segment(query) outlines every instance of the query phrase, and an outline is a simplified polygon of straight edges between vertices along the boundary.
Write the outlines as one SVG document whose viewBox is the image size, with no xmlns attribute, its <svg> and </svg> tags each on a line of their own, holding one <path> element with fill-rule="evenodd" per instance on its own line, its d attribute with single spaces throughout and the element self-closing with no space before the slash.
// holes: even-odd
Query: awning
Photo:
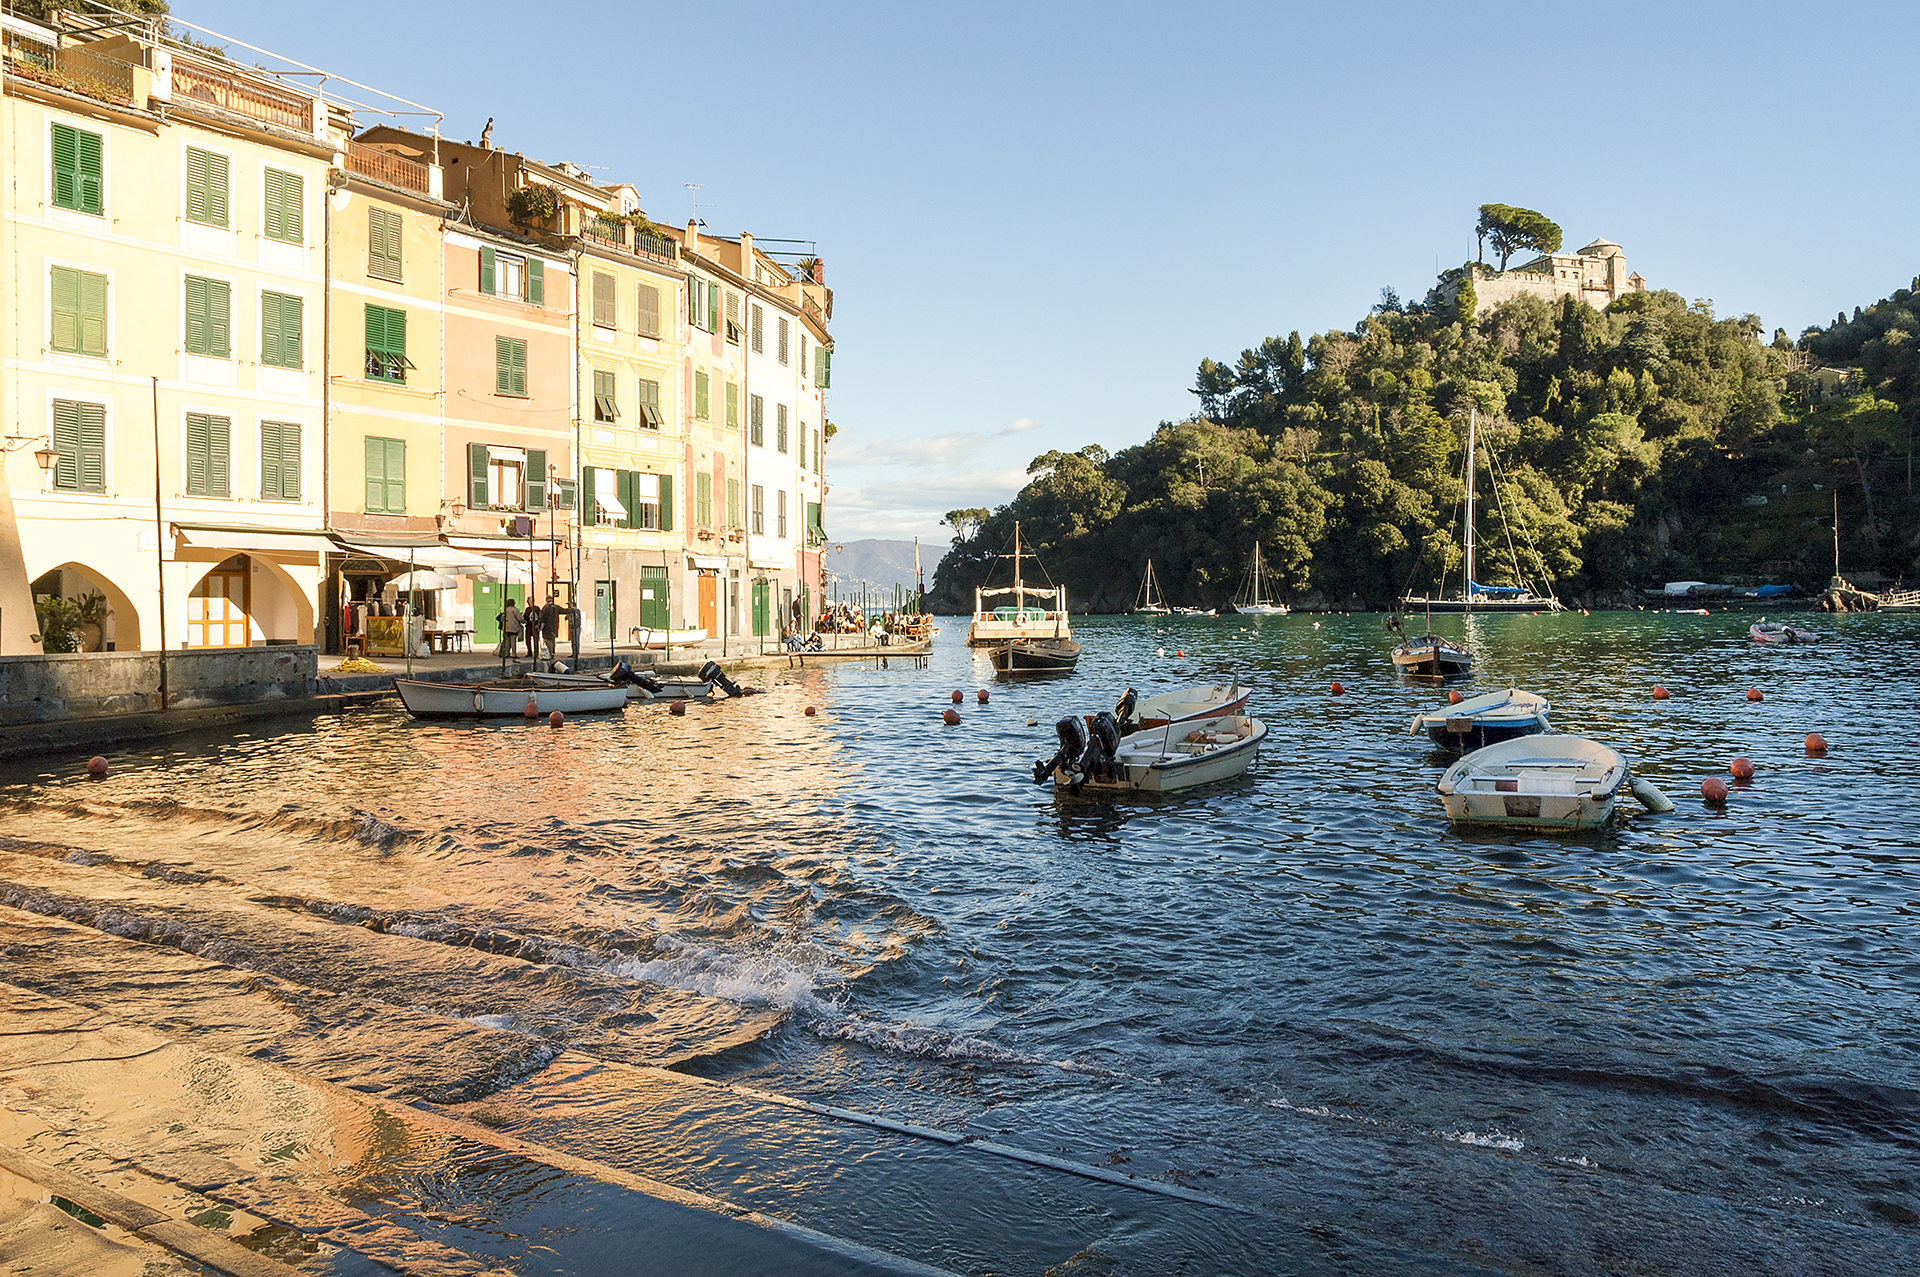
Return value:
<svg viewBox="0 0 1920 1277">
<path fill-rule="evenodd" d="M 331 552 L 335 547 L 325 532 L 317 531 L 307 533 L 273 529 L 226 525 L 204 525 L 173 523 L 171 528 L 185 544 L 193 548 L 230 550 L 255 553 L 320 554 Z"/>
<path fill-rule="evenodd" d="M 755 570 L 766 571 L 784 571 L 789 569 L 792 565 L 783 559 L 749 559 L 749 567 Z"/>
<path fill-rule="evenodd" d="M 598 467 L 594 472 L 595 489 L 593 496 L 596 506 L 622 519 L 628 518 L 628 511 L 618 499 L 617 490 L 618 471 Z"/>
<path fill-rule="evenodd" d="M 529 549 L 544 552 L 554 548 L 555 542 L 551 537 L 485 537 L 449 535 L 446 544 L 456 549 L 481 552 L 490 555 L 525 555 Z"/>
<path fill-rule="evenodd" d="M 527 462 L 526 449 L 488 445 L 487 447 L 488 458 L 492 460 L 517 462 L 523 465 Z"/>
<path fill-rule="evenodd" d="M 470 574 L 490 566 L 485 556 L 455 549 L 439 543 L 380 544 L 377 540 L 350 540 L 337 536 L 333 539 L 343 549 L 355 554 L 373 557 L 454 574 Z"/>
<path fill-rule="evenodd" d="M 689 564 L 697 569 L 704 570 L 721 571 L 726 569 L 726 560 L 720 557 L 704 556 L 689 556 Z"/>
</svg>

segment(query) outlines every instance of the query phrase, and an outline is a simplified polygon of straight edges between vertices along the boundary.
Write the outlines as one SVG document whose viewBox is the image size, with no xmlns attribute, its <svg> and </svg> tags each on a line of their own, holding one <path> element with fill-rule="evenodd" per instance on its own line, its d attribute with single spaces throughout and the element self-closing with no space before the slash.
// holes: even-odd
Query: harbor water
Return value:
<svg viewBox="0 0 1920 1277">
<path fill-rule="evenodd" d="M 429 723 L 383 707 L 127 748 L 96 783 L 76 756 L 8 765 L 0 798 L 0 981 L 112 1019 L 364 1092 L 395 1095 L 523 1141 L 943 1270 L 978 1274 L 1445 1273 L 1891 1273 L 1920 1271 L 1920 690 L 1920 617 L 1809 617 L 1818 646 L 1755 645 L 1744 614 L 1434 617 L 1478 652 L 1466 695 L 1514 684 L 1549 697 L 1555 726 L 1617 747 L 1678 806 L 1657 817 L 1628 802 L 1610 829 L 1581 836 L 1448 828 L 1433 787 L 1448 759 L 1406 728 L 1446 690 L 1393 675 L 1380 617 L 1085 618 L 1077 674 L 1006 686 L 949 617 L 930 657 L 757 672 L 766 696 L 566 722 Z M 590 1240 L 619 1207 L 584 1205 L 488 1148 L 369 1138 L 351 1165 L 312 1166 L 310 1185 L 454 1251 L 527 1272 L 629 1272 Z M 1121 692 L 1236 679 L 1270 733 L 1249 775 L 1213 790 L 1117 802 L 1059 795 L 1030 779 L 1061 715 L 1110 708 Z M 1722 808 L 1702 804 L 1698 787 L 1742 755 L 1756 766 Z M 314 1273 L 365 1271 L 350 1247 L 293 1258 Z M 0 1101 L 34 1103 L 0 1047 Z"/>
</svg>

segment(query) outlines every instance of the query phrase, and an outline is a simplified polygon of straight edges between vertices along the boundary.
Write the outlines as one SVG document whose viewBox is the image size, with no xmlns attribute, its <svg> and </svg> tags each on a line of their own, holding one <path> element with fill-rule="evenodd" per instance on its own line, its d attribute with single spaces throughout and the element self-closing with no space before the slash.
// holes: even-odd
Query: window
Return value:
<svg viewBox="0 0 1920 1277">
<path fill-rule="evenodd" d="M 53 486 L 56 490 L 104 493 L 104 405 L 56 399 L 52 405 L 52 445 L 59 454 L 53 470 Z"/>
<path fill-rule="evenodd" d="M 53 205 L 60 208 L 96 215 L 103 214 L 102 135 L 54 122 L 51 128 Z"/>
<path fill-rule="evenodd" d="M 815 347 L 815 368 L 814 379 L 817 386 L 823 389 L 830 388 L 831 351 L 825 347 Z"/>
<path fill-rule="evenodd" d="M 690 325 L 697 329 L 703 329 L 708 326 L 703 322 L 705 314 L 705 284 L 697 276 L 689 275 L 687 279 L 688 283 L 688 317 Z"/>
<path fill-rule="evenodd" d="M 749 442 L 755 446 L 764 446 L 764 398 L 759 395 L 749 395 Z"/>
<path fill-rule="evenodd" d="M 804 470 L 807 466 L 807 458 L 809 431 L 803 426 L 797 433 L 798 454 L 797 459 L 799 467 Z"/>
<path fill-rule="evenodd" d="M 821 432 L 814 431 L 814 448 L 813 469 L 816 474 L 821 472 L 822 466 L 822 445 Z"/>
<path fill-rule="evenodd" d="M 660 406 L 660 388 L 658 380 L 640 379 L 638 383 L 638 402 L 642 421 L 646 428 L 656 430 L 662 429 L 664 421 Z"/>
<path fill-rule="evenodd" d="M 631 526 L 632 513 L 629 504 L 621 498 L 621 490 L 627 487 L 624 471 L 588 467 L 585 473 L 585 481 L 590 484 L 592 521 L 598 526 Z"/>
<path fill-rule="evenodd" d="M 185 279 L 185 345 L 187 353 L 223 359 L 230 357 L 230 286 L 226 282 L 187 275 Z"/>
<path fill-rule="evenodd" d="M 616 280 L 611 274 L 595 271 L 592 280 L 592 323 L 599 328 L 617 329 L 617 309 Z"/>
<path fill-rule="evenodd" d="M 548 489 L 547 452 L 542 449 L 525 449 L 468 443 L 468 505 L 472 509 L 540 509 L 546 506 Z M 555 492 L 564 496 L 566 488 L 557 486 Z"/>
<path fill-rule="evenodd" d="M 51 347 L 54 351 L 105 358 L 107 353 L 106 334 L 107 276 L 61 267 L 52 267 L 50 275 L 51 314 L 52 322 Z"/>
<path fill-rule="evenodd" d="M 710 283 L 705 288 L 707 303 L 707 322 L 705 326 L 708 332 L 720 333 L 721 289 Z"/>
<path fill-rule="evenodd" d="M 725 386 L 725 424 L 728 429 L 739 429 L 739 419 L 738 384 L 729 381 Z"/>
<path fill-rule="evenodd" d="M 776 492 L 776 536 L 781 539 L 786 539 L 788 535 L 787 522 L 787 492 L 782 488 Z"/>
<path fill-rule="evenodd" d="M 671 530 L 672 481 L 670 477 L 645 473 L 588 467 L 583 472 L 583 485 L 592 503 L 587 512 L 588 520 L 602 527 L 620 527 L 639 530 Z"/>
<path fill-rule="evenodd" d="M 696 371 L 694 376 L 695 406 L 694 415 L 697 420 L 710 420 L 710 388 L 709 375 L 704 371 Z"/>
<path fill-rule="evenodd" d="M 726 294 L 726 338 L 729 343 L 739 344 L 742 335 L 740 324 L 740 295 L 729 290 Z"/>
<path fill-rule="evenodd" d="M 776 451 L 782 454 L 788 453 L 788 409 L 786 404 L 778 404 L 776 408 Z"/>
<path fill-rule="evenodd" d="M 703 471 L 698 474 L 696 480 L 696 525 L 703 528 L 712 526 L 712 474 Z"/>
<path fill-rule="evenodd" d="M 765 534 L 764 485 L 756 485 L 751 487 L 751 533 L 757 537 Z"/>
<path fill-rule="evenodd" d="M 653 338 L 661 337 L 660 320 L 660 293 L 656 286 L 642 284 L 637 289 L 638 305 L 638 331 L 640 335 Z"/>
<path fill-rule="evenodd" d="M 230 444 L 231 422 L 229 417 L 189 412 L 186 417 L 186 493 L 191 496 L 230 497 Z"/>
<path fill-rule="evenodd" d="M 779 317 L 777 327 L 777 355 L 779 363 L 784 366 L 789 364 L 789 333 L 790 329 L 789 320 L 785 317 Z"/>
<path fill-rule="evenodd" d="M 517 450 L 488 448 L 487 491 L 489 507 L 497 509 L 526 509 L 525 481 L 527 469 L 526 453 Z"/>
<path fill-rule="evenodd" d="M 741 485 L 737 478 L 729 477 L 727 481 L 727 527 L 735 529 L 742 528 L 744 524 L 742 516 Z"/>
<path fill-rule="evenodd" d="M 492 247 L 483 245 L 480 250 L 480 289 L 481 293 L 520 299 L 537 306 L 544 305 L 544 261 L 498 251 Z"/>
<path fill-rule="evenodd" d="M 265 238 L 296 244 L 304 243 L 303 178 L 299 175 L 285 172 L 270 167 L 265 169 L 263 177 L 264 206 L 261 232 Z"/>
<path fill-rule="evenodd" d="M 300 501 L 301 447 L 301 427 L 298 423 L 263 420 L 260 424 L 260 500 L 265 501 Z"/>
<path fill-rule="evenodd" d="M 526 397 L 528 393 L 527 382 L 527 343 L 524 339 L 496 336 L 496 394 L 515 397 Z"/>
<path fill-rule="evenodd" d="M 764 341 L 764 310 L 760 305 L 756 304 L 751 307 L 750 337 L 752 353 L 759 354 L 764 353 L 763 347 Z"/>
<path fill-rule="evenodd" d="M 402 244 L 404 223 L 401 213 L 372 206 L 369 210 L 369 238 L 367 254 L 367 274 L 372 277 L 395 282 L 402 282 Z"/>
<path fill-rule="evenodd" d="M 186 150 L 186 218 L 190 221 L 224 229 L 229 225 L 228 194 L 229 161 L 226 156 L 189 146 Z"/>
<path fill-rule="evenodd" d="M 807 502 L 806 507 L 808 540 L 812 543 L 824 542 L 825 536 L 822 524 L 822 507 L 820 502 Z"/>
<path fill-rule="evenodd" d="M 401 309 L 382 307 L 369 304 L 365 308 L 367 379 L 389 381 L 404 384 L 406 371 L 414 366 L 406 358 L 406 312 Z"/>
<path fill-rule="evenodd" d="M 268 366 L 297 369 L 303 367 L 303 302 L 300 297 L 263 290 L 261 297 L 261 336 L 260 363 Z"/>
<path fill-rule="evenodd" d="M 406 510 L 405 487 L 405 441 L 367 436 L 365 440 L 366 513 L 404 514 Z"/>
<path fill-rule="evenodd" d="M 593 373 L 594 421 L 614 423 L 618 418 L 616 382 L 616 373 L 596 369 Z"/>
</svg>

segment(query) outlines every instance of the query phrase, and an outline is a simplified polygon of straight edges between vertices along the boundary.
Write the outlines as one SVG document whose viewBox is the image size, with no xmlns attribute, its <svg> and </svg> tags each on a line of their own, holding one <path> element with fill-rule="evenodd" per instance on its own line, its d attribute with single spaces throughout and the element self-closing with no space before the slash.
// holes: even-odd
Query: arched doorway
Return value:
<svg viewBox="0 0 1920 1277">
<path fill-rule="evenodd" d="M 182 645 L 187 648 L 245 647 L 251 645 L 252 625 L 249 615 L 251 596 L 251 575 L 247 556 L 236 555 L 215 566 L 194 587 L 187 598 Z"/>
<path fill-rule="evenodd" d="M 138 606 L 106 574 L 86 564 L 70 561 L 49 570 L 31 584 L 31 593 L 35 596 L 53 594 L 69 598 L 82 598 L 95 592 L 106 599 L 106 619 L 103 625 L 98 650 L 136 651 L 141 649 L 141 626 Z"/>
</svg>

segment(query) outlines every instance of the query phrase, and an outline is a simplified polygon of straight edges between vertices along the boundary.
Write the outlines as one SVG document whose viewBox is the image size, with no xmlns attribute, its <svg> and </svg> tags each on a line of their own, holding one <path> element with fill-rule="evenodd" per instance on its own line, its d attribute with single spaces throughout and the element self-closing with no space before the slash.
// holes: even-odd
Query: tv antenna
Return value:
<svg viewBox="0 0 1920 1277">
<path fill-rule="evenodd" d="M 697 225 L 699 220 L 697 214 L 697 192 L 704 184 L 689 182 L 682 184 L 690 191 L 691 209 L 691 219 Z"/>
</svg>

